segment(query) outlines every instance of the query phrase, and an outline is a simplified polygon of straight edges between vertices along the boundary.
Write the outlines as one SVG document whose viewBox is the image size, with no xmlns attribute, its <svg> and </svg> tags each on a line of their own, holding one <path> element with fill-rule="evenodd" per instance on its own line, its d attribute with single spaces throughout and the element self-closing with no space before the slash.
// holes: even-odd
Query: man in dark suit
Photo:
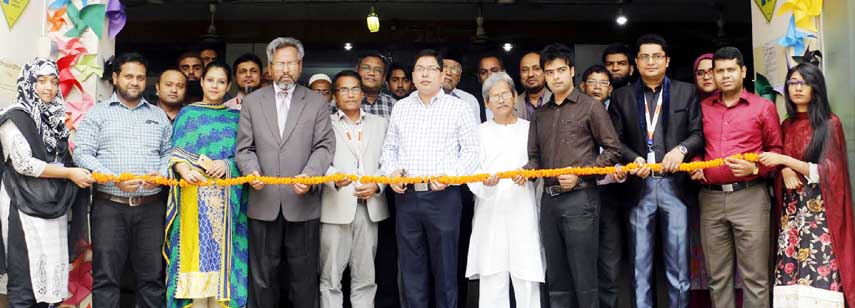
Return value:
<svg viewBox="0 0 855 308">
<path fill-rule="evenodd" d="M 274 83 L 247 95 L 242 104 L 237 140 L 236 161 L 242 174 L 281 177 L 323 176 L 332 162 L 336 142 L 329 115 L 329 106 L 322 96 L 296 83 L 301 72 L 304 50 L 300 41 L 292 38 L 276 38 L 267 47 L 268 64 Z M 295 308 L 313 308 L 317 306 L 319 290 L 318 275 L 321 194 L 319 190 L 303 184 L 287 185 L 265 185 L 258 181 L 250 182 L 248 215 L 249 219 L 249 278 L 249 308 L 279 307 L 280 263 L 292 279 L 286 282 L 288 295 Z"/>
<path fill-rule="evenodd" d="M 644 35 L 638 39 L 636 59 L 640 78 L 637 82 L 614 91 L 610 111 L 614 125 L 623 145 L 623 161 L 641 164 L 650 163 L 662 163 L 664 172 L 653 172 L 646 166 L 631 173 L 637 176 L 628 180 L 628 192 L 634 193 L 629 201 L 633 206 L 630 213 L 631 237 L 631 246 L 634 253 L 636 308 L 653 307 L 652 278 L 654 236 L 658 223 L 662 234 L 670 307 L 687 307 L 689 285 L 687 246 L 687 217 L 686 200 L 692 196 L 686 196 L 683 189 L 688 181 L 688 174 L 675 172 L 678 165 L 704 150 L 704 142 L 701 111 L 694 85 L 672 80 L 665 76 L 670 60 L 667 43 L 660 35 Z"/>
</svg>

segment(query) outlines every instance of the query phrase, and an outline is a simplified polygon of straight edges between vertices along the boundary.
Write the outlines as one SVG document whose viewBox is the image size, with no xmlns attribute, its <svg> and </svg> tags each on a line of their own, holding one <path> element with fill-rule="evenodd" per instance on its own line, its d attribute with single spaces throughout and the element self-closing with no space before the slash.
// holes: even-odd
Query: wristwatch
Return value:
<svg viewBox="0 0 855 308">
<path fill-rule="evenodd" d="M 681 154 L 686 155 L 688 153 L 688 149 L 684 146 L 682 145 L 680 145 L 677 147 Z"/>
</svg>

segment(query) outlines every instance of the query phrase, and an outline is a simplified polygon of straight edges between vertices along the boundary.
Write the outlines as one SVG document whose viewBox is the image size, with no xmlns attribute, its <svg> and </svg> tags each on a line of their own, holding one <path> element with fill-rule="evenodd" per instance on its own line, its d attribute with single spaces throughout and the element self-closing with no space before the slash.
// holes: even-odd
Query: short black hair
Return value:
<svg viewBox="0 0 855 308">
<path fill-rule="evenodd" d="M 443 62 L 443 58 L 440 53 L 433 49 L 424 49 L 420 51 L 419 51 L 414 58 L 414 67 L 417 60 L 423 57 L 431 57 L 435 59 L 436 60 L 441 72 L 444 68 Z"/>
<path fill-rule="evenodd" d="M 567 46 L 563 44 L 559 43 L 554 43 L 544 47 L 540 52 L 541 56 L 540 63 L 541 67 L 545 67 L 546 63 L 550 62 L 554 60 L 564 60 L 566 64 L 570 67 L 574 67 L 573 56 L 574 58 L 573 50 Z"/>
<path fill-rule="evenodd" d="M 622 54 L 627 58 L 630 65 L 634 65 L 633 59 L 635 58 L 631 53 L 630 48 L 626 44 L 620 43 L 613 43 L 604 50 L 602 54 L 602 63 L 605 64 L 606 62 L 607 56 L 615 54 Z"/>
<path fill-rule="evenodd" d="M 163 75 L 168 72 L 171 71 L 173 71 L 179 73 L 187 82 L 187 77 L 179 69 L 174 67 L 170 67 L 162 71 L 160 75 L 158 76 L 160 77 L 159 80 L 162 79 Z"/>
<path fill-rule="evenodd" d="M 386 58 L 383 54 L 378 51 L 374 50 L 370 50 L 362 52 L 361 52 L 358 57 L 357 64 L 356 62 L 357 69 L 361 64 L 364 59 L 367 58 L 371 57 L 380 59 L 383 64 L 384 68 L 384 74 L 388 72 L 388 62 Z"/>
<path fill-rule="evenodd" d="M 348 77 L 352 77 L 356 79 L 359 84 L 360 88 L 362 85 L 361 77 L 356 71 L 352 70 L 345 70 L 338 73 L 334 76 L 332 86 L 334 90 L 337 89 L 337 83 L 341 78 Z M 332 92 L 335 93 L 335 91 Z"/>
<path fill-rule="evenodd" d="M 141 54 L 137 52 L 126 52 L 128 53 L 123 53 L 117 56 L 116 57 L 112 64 L 112 70 L 114 73 L 121 74 L 121 68 L 124 64 L 134 62 L 141 64 L 147 71 L 148 64 L 148 60 Z"/>
<path fill-rule="evenodd" d="M 387 81 L 389 81 L 391 77 L 391 73 L 395 70 L 400 70 L 404 72 L 405 76 L 407 79 L 412 81 L 412 70 L 410 67 L 409 69 L 405 67 L 401 64 L 396 62 L 392 62 L 390 66 L 389 73 L 387 76 Z"/>
<path fill-rule="evenodd" d="M 216 68 L 220 68 L 224 70 L 226 77 L 226 82 L 229 83 L 232 81 L 232 70 L 230 66 L 222 61 L 217 60 L 212 62 L 205 66 L 202 72 L 201 79 L 204 80 L 208 72 L 212 69 Z"/>
<path fill-rule="evenodd" d="M 715 67 L 715 62 L 719 60 L 731 60 L 736 59 L 737 64 L 740 66 L 744 66 L 744 60 L 743 56 L 741 52 L 738 48 L 730 46 L 722 47 L 715 51 L 713 58 L 713 67 Z"/>
<path fill-rule="evenodd" d="M 612 81 L 611 76 L 608 70 L 604 66 L 600 65 L 594 65 L 585 70 L 582 76 L 582 82 L 586 82 L 589 76 L 595 73 L 599 73 L 604 74 L 606 75 L 610 82 Z"/>
<path fill-rule="evenodd" d="M 479 58 L 479 70 L 480 68 L 480 61 L 486 58 L 496 58 L 502 70 L 505 70 L 505 66 L 502 58 L 499 53 L 490 51 L 490 52 L 483 52 Z"/>
<path fill-rule="evenodd" d="M 661 35 L 655 34 L 646 34 L 638 38 L 636 42 L 636 56 L 640 50 L 641 46 L 645 44 L 654 44 L 660 46 L 664 52 L 666 56 L 670 56 L 670 50 L 668 45 L 665 39 Z"/>
<path fill-rule="evenodd" d="M 252 53 L 245 53 L 238 57 L 233 63 L 233 67 L 235 71 L 235 74 L 237 74 L 237 69 L 239 65 L 245 62 L 253 62 L 258 65 L 261 74 L 263 75 L 263 71 L 262 60 L 256 55 Z"/>
<path fill-rule="evenodd" d="M 188 51 L 183 53 L 177 58 L 176 65 L 180 66 L 180 63 L 183 59 L 188 58 L 195 58 L 199 60 L 201 62 L 202 60 L 198 52 L 190 51 Z"/>
</svg>

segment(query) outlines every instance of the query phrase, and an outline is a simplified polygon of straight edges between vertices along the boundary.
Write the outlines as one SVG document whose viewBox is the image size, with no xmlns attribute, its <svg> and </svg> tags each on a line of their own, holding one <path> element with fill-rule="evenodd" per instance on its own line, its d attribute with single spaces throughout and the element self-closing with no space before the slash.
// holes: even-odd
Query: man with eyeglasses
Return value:
<svg viewBox="0 0 855 308">
<path fill-rule="evenodd" d="M 735 307 L 733 263 L 736 263 L 743 282 L 743 307 L 768 307 L 770 302 L 769 281 L 770 197 L 766 182 L 775 169 L 741 159 L 727 158 L 724 166 L 699 170 L 692 173 L 692 179 L 702 183 L 699 196 L 700 212 L 700 234 L 710 279 L 709 285 L 713 307 Z M 745 90 L 743 84 L 747 72 L 741 51 L 734 47 L 723 47 L 714 52 L 712 69 L 716 85 L 721 91 L 704 100 L 701 105 L 705 125 L 704 132 L 707 145 L 703 155 L 705 160 L 724 158 L 734 154 L 750 152 L 755 153 L 768 152 L 781 153 L 783 149 L 782 132 L 777 110 L 774 103 Z"/>
<path fill-rule="evenodd" d="M 241 107 L 235 159 L 242 176 L 307 177 L 325 175 L 336 151 L 336 139 L 331 125 L 329 107 L 322 96 L 296 83 L 302 71 L 302 61 L 305 52 L 301 41 L 288 37 L 278 37 L 267 45 L 268 70 L 273 78 L 273 84 L 253 92 L 245 97 Z M 280 296 L 287 296 L 295 308 L 316 308 L 318 303 L 319 284 L 318 280 L 320 232 L 321 189 L 307 184 L 281 185 L 268 185 L 258 180 L 249 182 L 249 205 L 247 210 L 249 233 L 248 239 L 249 263 L 249 308 L 280 307 Z M 281 293 L 279 285 L 284 285 L 288 293 Z M 289 274 L 280 276 L 280 267 Z"/>
<path fill-rule="evenodd" d="M 361 77 L 363 96 L 362 108 L 366 112 L 388 118 L 391 113 L 396 100 L 390 95 L 382 92 L 382 88 L 385 82 L 386 68 L 387 63 L 385 57 L 378 52 L 372 52 L 366 53 L 360 57 L 356 68 L 358 73 Z"/>
<path fill-rule="evenodd" d="M 523 169 L 549 169 L 571 167 L 605 167 L 617 163 L 620 156 L 620 143 L 604 106 L 574 87 L 573 77 L 575 73 L 572 50 L 563 44 L 556 43 L 546 46 L 541 52 L 541 65 L 544 70 L 546 82 L 553 92 L 551 99 L 536 111 L 529 128 L 528 153 L 529 160 Z M 600 200 L 595 176 L 560 175 L 554 178 L 544 178 L 544 190 L 541 202 L 540 229 L 548 273 L 546 278 L 550 307 L 554 308 L 575 307 L 598 307 L 597 252 L 598 248 Z M 527 180 L 517 175 L 513 180 L 518 184 L 524 184 Z"/>
<path fill-rule="evenodd" d="M 514 108 L 514 115 L 519 118 L 531 121 L 537 108 L 543 105 L 551 98 L 552 92 L 545 87 L 545 77 L 540 62 L 540 53 L 536 51 L 530 51 L 523 56 L 520 62 L 520 81 L 523 87 L 524 91 L 521 95 L 518 95 Z"/>
<path fill-rule="evenodd" d="M 686 307 L 690 285 L 688 259 L 687 200 L 692 197 L 686 188 L 689 176 L 683 172 L 676 172 L 678 166 L 689 158 L 701 153 L 704 143 L 701 113 L 695 86 L 691 84 L 670 79 L 665 75 L 670 62 L 668 45 L 660 35 L 650 34 L 639 37 L 637 41 L 638 48 L 636 59 L 640 80 L 614 91 L 609 108 L 615 128 L 621 139 L 623 162 L 632 162 L 642 165 L 649 163 L 662 163 L 663 172 L 652 172 L 648 166 L 630 172 L 634 177 L 627 179 L 625 198 L 633 206 L 630 211 L 631 243 L 634 252 L 636 307 L 642 308 L 653 307 L 652 279 L 654 236 L 661 229 L 670 307 Z M 621 173 L 618 178 L 626 175 Z"/>
<path fill-rule="evenodd" d="M 478 169 L 480 144 L 477 133 L 477 123 L 465 103 L 441 91 L 443 65 L 442 56 L 434 50 L 427 49 L 416 54 L 413 77 L 418 91 L 397 103 L 391 115 L 381 161 L 382 169 L 387 176 L 394 177 L 404 176 L 413 177 L 470 175 Z M 456 308 L 458 304 L 458 245 L 462 204 L 460 186 L 442 183 L 435 178 L 426 183 L 408 184 L 396 183 L 389 184 L 396 193 L 395 197 L 399 261 L 405 302 L 402 306 L 412 308 L 427 308 L 433 293 L 437 308 Z M 431 273 L 434 282 L 431 290 Z"/>
<path fill-rule="evenodd" d="M 462 56 L 460 53 L 449 51 L 443 52 L 443 64 L 444 68 L 443 73 L 442 89 L 444 93 L 458 98 L 467 103 L 472 111 L 473 115 L 480 124 L 481 121 L 479 103 L 477 98 L 469 93 L 458 88 L 457 87 L 461 79 L 463 69 L 462 64 Z M 488 120 L 492 119 L 492 115 L 488 113 Z"/>
<path fill-rule="evenodd" d="M 347 179 L 324 183 L 322 195 L 320 261 L 321 268 L 320 289 L 322 308 L 342 308 L 344 301 L 341 284 L 345 268 L 350 266 L 350 302 L 352 307 L 373 307 L 377 286 L 375 282 L 375 259 L 378 241 L 378 222 L 389 216 L 383 192 L 385 185 L 372 183 L 365 184 Z M 346 70 L 337 74 L 334 79 L 336 104 L 339 110 L 330 116 L 336 139 L 336 151 L 332 164 L 326 171 L 327 176 L 340 173 L 375 176 L 383 175 L 380 169 L 380 159 L 388 121 L 382 117 L 365 112 L 360 108 L 363 101 L 360 77 L 356 71 Z"/>
<path fill-rule="evenodd" d="M 625 44 L 619 43 L 615 43 L 610 45 L 603 51 L 602 58 L 603 65 L 608 69 L 612 81 L 612 85 L 615 90 L 628 84 L 633 80 L 635 69 L 632 60 L 631 50 Z"/>
</svg>

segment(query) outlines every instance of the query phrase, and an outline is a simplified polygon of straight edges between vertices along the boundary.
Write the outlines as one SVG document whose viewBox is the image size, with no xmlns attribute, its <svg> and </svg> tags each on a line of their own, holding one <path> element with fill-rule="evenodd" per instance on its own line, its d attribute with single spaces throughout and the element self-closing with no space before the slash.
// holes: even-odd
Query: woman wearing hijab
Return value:
<svg viewBox="0 0 855 308">
<path fill-rule="evenodd" d="M 699 97 L 699 101 L 702 101 L 711 96 L 717 91 L 713 76 L 713 53 L 707 53 L 700 56 L 694 61 L 693 70 L 693 75 L 695 79 L 695 83 Z"/>
<path fill-rule="evenodd" d="M 8 290 L 9 307 L 35 307 L 62 302 L 68 294 L 69 251 L 68 238 L 68 210 L 74 205 L 82 205 L 78 197 L 79 188 L 88 188 L 94 181 L 88 170 L 73 167 L 68 145 L 69 132 L 65 125 L 65 115 L 62 96 L 58 90 L 58 71 L 55 61 L 42 58 L 36 58 L 24 66 L 17 81 L 17 102 L 5 110 L 0 117 L 0 140 L 3 154 L 2 181 L 0 188 L 0 215 L 6 259 L 4 264 L 8 270 Z M 75 222 L 82 222 L 84 218 L 75 218 Z"/>
<path fill-rule="evenodd" d="M 850 307 L 855 306 L 855 224 L 851 199 L 845 138 L 841 121 L 831 110 L 827 95 L 825 80 L 819 68 L 804 62 L 790 69 L 786 77 L 786 106 L 789 117 L 782 124 L 784 143 L 784 154 L 762 153 L 758 161 L 767 166 L 782 166 L 776 185 L 781 228 L 778 239 L 777 260 L 775 275 L 773 307 L 844 307 L 844 301 Z"/>
</svg>

